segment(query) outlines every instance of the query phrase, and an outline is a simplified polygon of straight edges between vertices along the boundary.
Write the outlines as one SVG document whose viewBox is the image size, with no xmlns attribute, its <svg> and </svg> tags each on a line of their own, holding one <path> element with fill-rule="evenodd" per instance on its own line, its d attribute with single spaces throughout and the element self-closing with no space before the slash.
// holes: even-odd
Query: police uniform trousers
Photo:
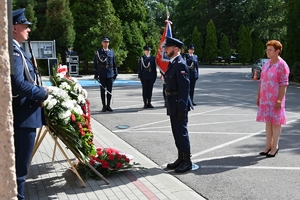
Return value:
<svg viewBox="0 0 300 200">
<path fill-rule="evenodd" d="M 194 92 L 196 81 L 198 79 L 190 79 L 190 97 L 193 103 L 194 101 L 193 102 L 194 97 Z"/>
<path fill-rule="evenodd" d="M 142 91 L 143 99 L 147 99 L 151 100 L 152 97 L 153 87 L 155 80 L 156 79 L 141 79 L 142 87 Z"/>
<path fill-rule="evenodd" d="M 179 150 L 185 153 L 190 153 L 190 145 L 188 132 L 187 125 L 188 121 L 188 117 L 187 114 L 184 120 L 179 120 L 177 119 L 177 115 L 172 115 L 170 117 L 172 132 L 175 140 L 175 144 L 178 150 Z"/>
<path fill-rule="evenodd" d="M 31 159 L 31 157 L 34 146 L 36 134 L 36 128 L 26 128 L 14 127 L 14 135 L 15 153 L 16 167 L 16 171 L 18 191 L 18 199 L 25 199 L 24 195 L 23 197 L 24 192 L 25 182 Z"/>
<path fill-rule="evenodd" d="M 162 85 L 163 91 L 164 105 L 166 108 L 166 95 L 165 92 L 166 91 L 165 87 L 166 89 L 165 84 Z"/>
<path fill-rule="evenodd" d="M 100 81 L 100 84 L 103 86 L 100 86 L 101 99 L 104 106 L 106 104 L 105 101 L 105 89 L 106 87 L 107 91 L 111 93 L 112 91 L 113 82 L 113 78 L 111 78 L 99 77 Z M 107 93 L 107 102 L 110 102 L 111 98 L 111 94 Z"/>
</svg>

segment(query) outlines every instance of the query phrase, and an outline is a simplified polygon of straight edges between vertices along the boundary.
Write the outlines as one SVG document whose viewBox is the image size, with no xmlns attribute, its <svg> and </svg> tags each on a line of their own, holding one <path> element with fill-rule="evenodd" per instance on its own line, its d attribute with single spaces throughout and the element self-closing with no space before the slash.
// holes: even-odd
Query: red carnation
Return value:
<svg viewBox="0 0 300 200">
<path fill-rule="evenodd" d="M 102 156 L 103 152 L 102 154 L 102 151 L 97 151 L 97 155 L 100 156 Z"/>
<path fill-rule="evenodd" d="M 112 154 L 111 153 L 108 157 L 109 160 L 114 160 L 114 155 Z"/>
<path fill-rule="evenodd" d="M 123 165 L 122 164 L 122 163 L 118 162 L 116 165 L 116 167 L 120 169 L 120 167 L 121 169 Z"/>
<path fill-rule="evenodd" d="M 102 149 L 103 148 L 99 147 L 95 149 L 98 151 L 102 151 Z"/>
<path fill-rule="evenodd" d="M 107 161 L 103 160 L 101 162 L 102 168 L 105 168 L 103 169 L 108 168 L 109 165 Z"/>
<path fill-rule="evenodd" d="M 125 162 L 129 163 L 130 161 L 130 159 L 129 158 L 125 158 Z"/>
<path fill-rule="evenodd" d="M 95 161 L 93 160 L 89 160 L 89 163 L 92 165 L 96 164 L 95 163 Z"/>
<path fill-rule="evenodd" d="M 76 118 L 74 114 L 72 113 L 70 117 L 71 117 L 71 121 L 74 122 L 76 121 Z"/>
<path fill-rule="evenodd" d="M 106 148 L 105 150 L 107 154 L 118 153 L 119 151 L 115 149 L 111 148 Z"/>
<path fill-rule="evenodd" d="M 80 122 L 77 123 L 80 130 L 82 129 L 82 126 Z"/>
</svg>

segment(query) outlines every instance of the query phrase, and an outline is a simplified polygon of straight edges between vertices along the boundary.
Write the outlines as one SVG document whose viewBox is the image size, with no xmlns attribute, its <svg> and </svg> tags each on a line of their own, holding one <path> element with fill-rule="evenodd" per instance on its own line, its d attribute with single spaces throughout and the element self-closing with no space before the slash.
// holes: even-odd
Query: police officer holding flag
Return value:
<svg viewBox="0 0 300 200">
<path fill-rule="evenodd" d="M 150 45 L 145 45 L 143 49 L 144 49 L 144 55 L 139 58 L 138 63 L 138 77 L 141 81 L 142 85 L 142 93 L 144 104 L 144 108 L 154 108 L 151 102 L 153 87 L 157 77 L 156 65 L 155 61 L 155 57 L 150 55 L 151 49 Z"/>
<path fill-rule="evenodd" d="M 166 97 L 167 113 L 170 117 L 171 125 L 172 132 L 175 140 L 175 144 L 177 148 L 178 152 L 178 157 L 176 161 L 167 165 L 167 169 L 175 169 L 175 173 L 183 173 L 187 171 L 192 169 L 192 163 L 190 159 L 191 154 L 190 149 L 190 144 L 187 126 L 188 120 L 188 112 L 193 106 L 189 94 L 190 81 L 189 80 L 189 70 L 184 60 L 180 54 L 180 50 L 184 44 L 180 40 L 166 36 L 165 50 L 166 54 L 170 59 L 170 63 L 166 72 L 165 73 L 165 91 Z"/>
<path fill-rule="evenodd" d="M 196 82 L 199 76 L 198 58 L 198 56 L 194 54 L 195 45 L 193 44 L 191 44 L 187 46 L 188 52 L 183 55 L 184 60 L 185 60 L 187 65 L 189 69 L 190 90 L 190 97 L 192 101 L 193 106 L 196 106 L 196 103 L 194 103 L 194 91 Z"/>
<path fill-rule="evenodd" d="M 114 80 L 117 78 L 118 74 L 114 52 L 113 50 L 108 48 L 109 44 L 109 37 L 105 36 L 101 39 L 102 48 L 98 49 L 95 53 L 94 60 L 94 79 L 98 80 L 100 84 L 100 89 L 102 104 L 103 105 L 102 112 L 110 111 L 111 112 L 113 111 L 111 107 L 110 108 L 112 93 L 112 88 Z M 107 102 L 105 96 L 105 92 L 107 92 Z"/>
</svg>

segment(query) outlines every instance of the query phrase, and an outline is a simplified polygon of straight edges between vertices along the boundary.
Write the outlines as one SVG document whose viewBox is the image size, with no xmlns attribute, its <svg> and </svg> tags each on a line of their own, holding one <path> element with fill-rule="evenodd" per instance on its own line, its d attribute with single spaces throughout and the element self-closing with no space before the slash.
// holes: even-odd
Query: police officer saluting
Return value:
<svg viewBox="0 0 300 200">
<path fill-rule="evenodd" d="M 31 61 L 29 56 L 25 53 L 20 44 L 28 39 L 28 35 L 30 31 L 29 25 L 31 24 L 26 18 L 24 14 L 25 9 L 23 8 L 12 12 L 13 20 L 13 55 L 14 61 L 13 65 L 14 69 L 14 73 L 11 77 L 13 100 L 14 130 L 15 158 L 18 199 L 25 199 L 24 194 L 24 190 L 26 177 L 30 163 L 31 156 L 34 146 L 36 134 L 36 128 L 42 127 L 44 120 L 43 110 L 41 106 L 43 101 L 47 99 L 48 95 L 47 89 L 43 87 L 38 71 Z"/>
<path fill-rule="evenodd" d="M 155 57 L 150 55 L 151 49 L 150 45 L 146 45 L 143 49 L 144 49 L 144 55 L 139 58 L 138 63 L 138 77 L 141 81 L 142 85 L 142 92 L 144 104 L 144 108 L 154 108 L 151 102 L 153 87 L 154 84 L 156 80 L 157 76 L 156 68 Z"/>
<path fill-rule="evenodd" d="M 195 48 L 194 44 L 189 44 L 187 48 L 188 49 L 188 53 L 184 54 L 183 57 L 186 62 L 187 65 L 189 69 L 190 90 L 190 97 L 192 101 L 194 107 L 195 106 L 197 105 L 194 102 L 194 93 L 195 85 L 199 75 L 198 60 L 198 56 L 194 54 L 194 50 Z"/>
<path fill-rule="evenodd" d="M 112 85 L 118 74 L 115 57 L 114 52 L 114 51 L 108 48 L 109 44 L 109 37 L 106 36 L 101 39 L 102 48 L 97 50 L 95 54 L 94 61 L 94 79 L 99 80 L 100 82 L 100 89 L 102 104 L 103 105 L 102 112 L 110 111 L 111 112 L 113 111 L 111 107 L 110 108 L 112 93 Z M 105 93 L 107 90 L 107 102 L 105 98 Z"/>
<path fill-rule="evenodd" d="M 189 94 L 189 87 L 190 83 L 189 78 L 189 70 L 185 62 L 180 54 L 180 50 L 184 44 L 180 40 L 170 37 L 166 37 L 165 50 L 166 54 L 170 59 L 170 63 L 166 72 L 165 73 L 165 81 L 167 113 L 170 117 L 171 125 L 172 132 L 175 140 L 175 144 L 177 148 L 178 152 L 178 157 L 176 161 L 167 165 L 167 169 L 175 169 L 175 173 L 183 173 L 187 171 L 192 169 L 192 163 L 190 159 L 191 154 L 190 151 L 190 144 L 188 132 L 187 128 L 188 118 L 188 111 L 193 108 L 191 100 Z"/>
</svg>

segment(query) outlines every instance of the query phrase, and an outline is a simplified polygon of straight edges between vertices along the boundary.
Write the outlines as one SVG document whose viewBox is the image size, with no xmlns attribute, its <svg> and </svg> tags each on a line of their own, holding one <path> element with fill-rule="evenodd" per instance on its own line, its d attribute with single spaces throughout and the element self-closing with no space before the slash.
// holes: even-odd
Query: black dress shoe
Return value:
<svg viewBox="0 0 300 200">
<path fill-rule="evenodd" d="M 167 164 L 167 168 L 170 169 L 175 169 L 179 167 L 183 161 L 184 160 L 177 159 L 175 162 Z"/>
<path fill-rule="evenodd" d="M 192 169 L 192 162 L 190 161 L 183 161 L 180 166 L 175 169 L 175 172 L 178 173 L 183 173 Z"/>
<path fill-rule="evenodd" d="M 276 153 L 277 155 L 279 150 L 278 148 L 274 154 L 267 154 L 266 157 L 269 158 L 277 156 L 276 155 Z"/>
<path fill-rule="evenodd" d="M 106 106 L 103 106 L 102 111 L 102 112 L 106 112 L 107 111 Z"/>
<path fill-rule="evenodd" d="M 113 110 L 110 106 L 107 106 L 106 110 L 110 112 L 114 111 Z"/>
<path fill-rule="evenodd" d="M 150 102 L 147 106 L 147 108 L 154 108 L 154 107 Z"/>
<path fill-rule="evenodd" d="M 267 152 L 260 152 L 259 155 L 265 156 L 271 151 L 271 147 Z"/>
<path fill-rule="evenodd" d="M 192 105 L 194 106 L 198 105 L 196 103 L 192 102 Z"/>
</svg>

